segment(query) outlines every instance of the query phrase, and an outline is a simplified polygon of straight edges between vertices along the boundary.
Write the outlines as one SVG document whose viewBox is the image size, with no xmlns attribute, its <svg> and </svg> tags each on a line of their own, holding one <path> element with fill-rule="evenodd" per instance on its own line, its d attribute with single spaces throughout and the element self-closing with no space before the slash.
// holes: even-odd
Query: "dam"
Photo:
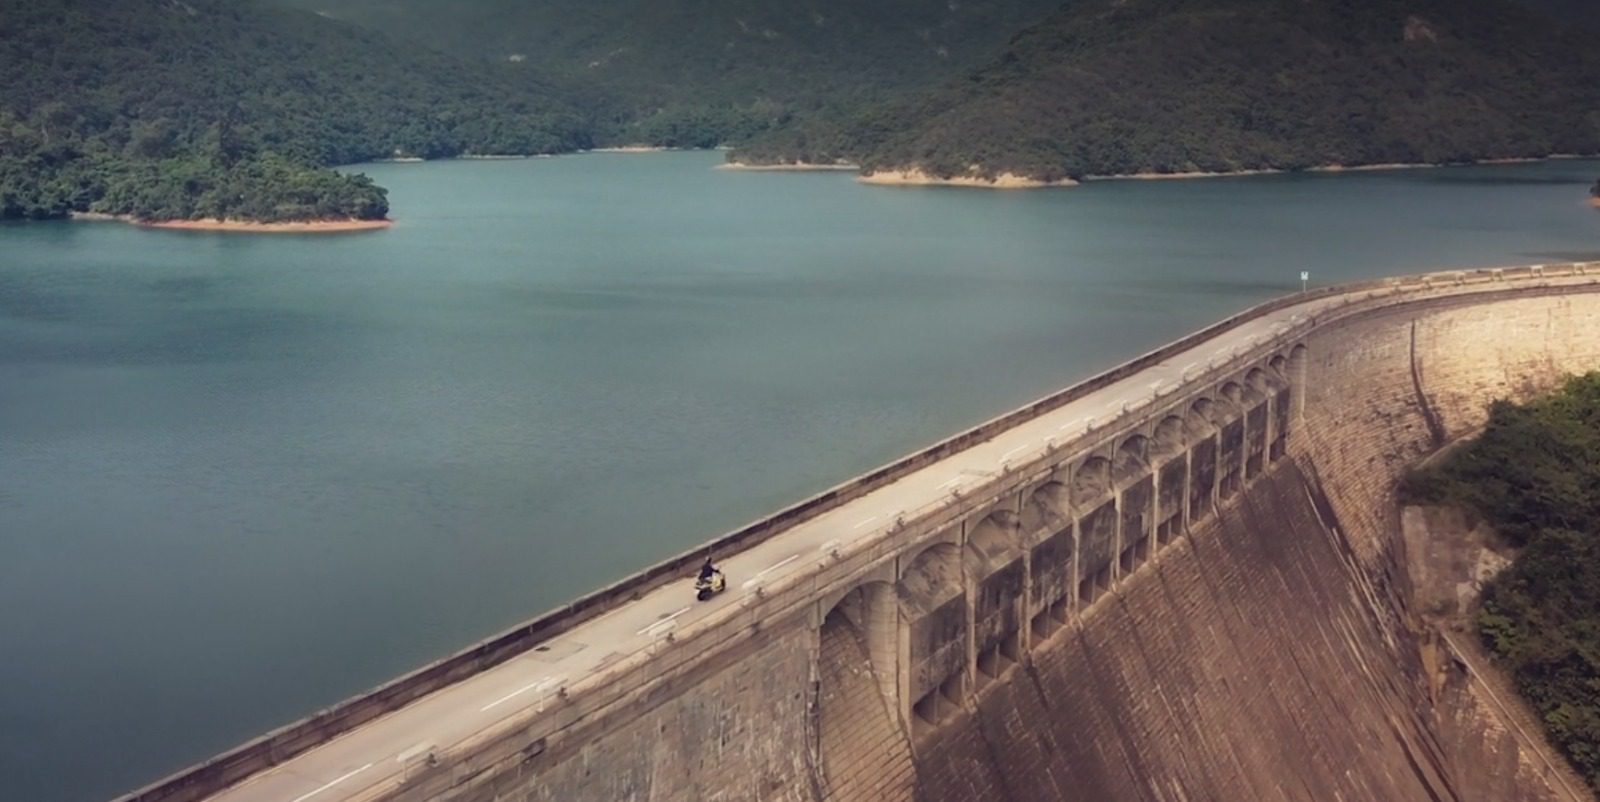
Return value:
<svg viewBox="0 0 1600 802">
<path fill-rule="evenodd" d="M 1481 424 L 1490 399 L 1533 395 L 1566 373 L 1600 366 L 1600 263 L 1438 273 L 1318 290 L 1269 302 L 835 488 L 378 688 L 121 798 L 127 802 L 323 802 L 327 800 L 1245 800 L 1582 800 L 1523 734 L 1501 721 L 1482 687 L 1416 624 L 1392 487 L 1405 467 Z M 708 551 L 728 573 L 728 592 L 697 604 L 689 580 Z"/>
</svg>

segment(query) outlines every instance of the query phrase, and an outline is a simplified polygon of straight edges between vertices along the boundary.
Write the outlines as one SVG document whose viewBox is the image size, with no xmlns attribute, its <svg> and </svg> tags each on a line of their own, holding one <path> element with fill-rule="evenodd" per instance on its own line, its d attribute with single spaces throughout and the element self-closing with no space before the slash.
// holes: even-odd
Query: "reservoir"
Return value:
<svg viewBox="0 0 1600 802">
<path fill-rule="evenodd" d="M 6 799 L 64 802 L 105 799 L 293 720 L 897 456 L 1092 374 L 1266 298 L 1299 290 L 1301 270 L 1317 285 L 1430 269 L 1600 259 L 1600 213 L 1584 204 L 1600 162 L 1566 161 L 1504 166 L 1151 182 L 1125 181 L 1033 192 L 861 187 L 846 175 L 715 171 L 716 153 L 665 153 L 361 166 L 391 193 L 393 229 L 351 235 L 275 236 L 145 230 L 109 222 L 0 225 L 0 786 Z"/>
</svg>

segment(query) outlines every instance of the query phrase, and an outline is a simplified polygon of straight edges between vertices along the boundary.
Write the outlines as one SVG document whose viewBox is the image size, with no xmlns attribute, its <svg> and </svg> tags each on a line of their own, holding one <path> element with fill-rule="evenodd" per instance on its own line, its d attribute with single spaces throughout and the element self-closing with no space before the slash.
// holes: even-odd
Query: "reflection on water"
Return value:
<svg viewBox="0 0 1600 802">
<path fill-rule="evenodd" d="M 106 223 L 0 226 L 0 669 L 0 789 L 37 802 L 102 798 L 225 748 L 803 496 L 1298 285 L 1302 269 L 1319 284 L 1409 271 L 1578 258 L 1600 253 L 1600 215 L 1581 203 L 1596 162 L 1184 182 L 1109 182 L 1062 191 L 1003 193 L 859 187 L 847 176 L 715 172 L 713 154 L 658 154 L 368 167 L 391 190 L 398 224 L 386 232 L 327 238 L 159 232 Z"/>
</svg>

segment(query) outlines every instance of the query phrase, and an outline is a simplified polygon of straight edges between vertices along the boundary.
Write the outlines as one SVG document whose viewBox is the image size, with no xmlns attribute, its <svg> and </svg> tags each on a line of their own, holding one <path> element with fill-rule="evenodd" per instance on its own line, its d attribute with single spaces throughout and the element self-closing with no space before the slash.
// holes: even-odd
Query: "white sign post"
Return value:
<svg viewBox="0 0 1600 802">
<path fill-rule="evenodd" d="M 1310 275 L 1310 271 L 1300 271 L 1300 280 L 1302 284 L 1302 293 L 1307 292 L 1307 285 Z"/>
</svg>

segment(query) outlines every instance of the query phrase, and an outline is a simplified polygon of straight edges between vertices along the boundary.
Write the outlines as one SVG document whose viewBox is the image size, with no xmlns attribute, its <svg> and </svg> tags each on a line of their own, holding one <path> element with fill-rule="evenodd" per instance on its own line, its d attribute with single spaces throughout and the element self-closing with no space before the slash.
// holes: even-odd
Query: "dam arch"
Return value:
<svg viewBox="0 0 1600 802">
<path fill-rule="evenodd" d="M 971 627 L 974 655 L 971 675 L 976 682 L 983 683 L 998 677 L 1003 668 L 1020 660 L 1022 644 L 1021 626 L 1024 614 L 1026 570 L 1019 514 L 1010 509 L 999 509 L 991 512 L 969 529 L 963 554 L 967 578 L 971 583 L 970 603 L 972 619 Z"/>
<path fill-rule="evenodd" d="M 1217 485 L 1217 467 L 1219 422 L 1221 411 L 1217 403 L 1210 398 L 1202 396 L 1193 402 L 1184 417 L 1191 445 L 1188 451 L 1187 524 L 1191 526 L 1207 517 L 1214 508 Z"/>
<path fill-rule="evenodd" d="M 1078 516 L 1075 527 L 1077 533 L 1078 601 L 1080 605 L 1090 604 L 1110 590 L 1116 554 L 1117 507 L 1114 486 L 1112 461 L 1104 456 L 1094 455 L 1084 459 L 1073 471 L 1071 489 L 1072 506 Z"/>
<path fill-rule="evenodd" d="M 1218 501 L 1229 500 L 1243 488 L 1246 416 L 1248 409 L 1244 387 L 1238 383 L 1230 381 L 1221 386 L 1216 401 L 1224 408 L 1220 425 L 1217 464 Z"/>
<path fill-rule="evenodd" d="M 887 750 L 891 762 L 908 759 L 903 722 L 897 706 L 901 620 L 895 586 L 888 580 L 866 581 L 844 592 L 823 617 L 817 636 L 817 667 L 813 706 L 816 721 L 814 749 L 819 758 L 821 774 L 829 798 L 864 798 L 879 792 L 873 789 L 882 780 L 860 766 L 861 754 L 881 755 Z"/>
<path fill-rule="evenodd" d="M 1038 485 L 1025 495 L 1021 516 L 1022 534 L 1030 546 L 1028 562 L 1028 617 L 1033 642 L 1045 639 L 1066 622 L 1075 593 L 1076 577 L 1075 555 L 1076 543 L 1070 489 L 1058 474 Z"/>
<path fill-rule="evenodd" d="M 1151 522 L 1154 517 L 1154 479 L 1150 460 L 1151 440 L 1141 434 L 1131 434 L 1122 439 L 1117 448 L 1113 479 L 1118 491 L 1116 500 L 1117 514 L 1116 518 L 1118 549 L 1117 571 L 1119 576 L 1130 574 L 1150 558 L 1152 553 L 1151 536 Z"/>
<path fill-rule="evenodd" d="M 953 543 L 941 542 L 930 545 L 905 564 L 897 584 L 898 598 L 907 639 L 906 686 L 914 732 L 925 732 L 955 712 L 960 706 L 967 687 L 969 609 L 964 591 L 962 550 Z"/>
<path fill-rule="evenodd" d="M 1189 428 L 1185 419 L 1177 414 L 1169 414 L 1156 425 L 1151 451 L 1156 480 L 1155 499 L 1155 546 L 1157 550 L 1169 544 L 1186 528 L 1185 515 L 1187 506 L 1189 465 L 1188 459 Z"/>
</svg>

